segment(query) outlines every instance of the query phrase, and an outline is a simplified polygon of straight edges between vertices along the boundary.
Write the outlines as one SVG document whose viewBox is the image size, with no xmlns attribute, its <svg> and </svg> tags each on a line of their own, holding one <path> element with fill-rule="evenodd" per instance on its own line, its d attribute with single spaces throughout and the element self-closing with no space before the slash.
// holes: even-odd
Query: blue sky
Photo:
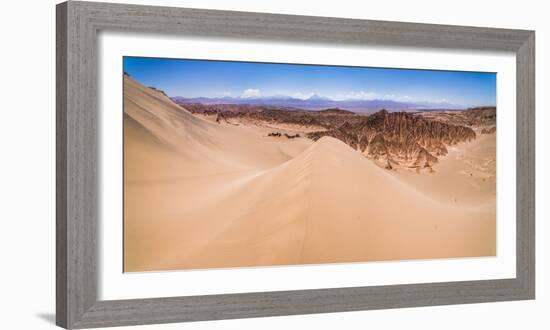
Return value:
<svg viewBox="0 0 550 330">
<path fill-rule="evenodd" d="M 496 105 L 496 73 L 446 71 L 376 68 L 263 63 L 150 58 L 124 57 L 124 70 L 141 83 L 161 89 L 171 96 L 196 97 L 260 97 L 283 95 L 305 99 L 314 94 L 336 100 L 351 99 L 379 99 L 409 102 L 445 102 L 466 107 L 486 105 Z"/>
</svg>

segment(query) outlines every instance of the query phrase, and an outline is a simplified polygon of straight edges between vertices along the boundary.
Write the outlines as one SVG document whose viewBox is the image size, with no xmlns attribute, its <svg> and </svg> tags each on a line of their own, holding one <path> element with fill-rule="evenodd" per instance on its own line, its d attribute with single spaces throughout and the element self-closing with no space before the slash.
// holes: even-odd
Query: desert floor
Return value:
<svg viewBox="0 0 550 330">
<path fill-rule="evenodd" d="M 274 127 L 252 123 L 217 123 L 208 118 L 193 115 L 175 104 L 166 96 L 143 86 L 129 77 L 125 77 L 124 98 L 125 149 L 124 208 L 124 270 L 128 272 L 205 268 L 357 262 L 389 260 L 492 256 L 496 254 L 495 134 L 480 135 L 475 141 L 454 146 L 435 168 L 435 173 L 421 174 L 403 169 L 392 171 L 384 169 L 337 139 L 325 136 L 316 142 L 306 138 L 287 139 L 266 136 Z M 290 133 L 306 131 L 305 127 L 276 127 Z"/>
</svg>

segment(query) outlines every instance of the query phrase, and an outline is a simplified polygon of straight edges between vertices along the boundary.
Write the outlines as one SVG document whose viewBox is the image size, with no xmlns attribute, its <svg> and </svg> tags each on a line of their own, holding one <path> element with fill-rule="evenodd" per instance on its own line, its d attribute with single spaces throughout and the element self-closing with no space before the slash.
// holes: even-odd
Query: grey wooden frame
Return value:
<svg viewBox="0 0 550 330">
<path fill-rule="evenodd" d="M 533 31 L 346 19 L 160 7 L 83 2 L 68 2 L 57 5 L 57 129 L 56 134 L 57 150 L 56 208 L 57 212 L 56 277 L 56 323 L 64 328 L 81 328 L 300 314 L 351 311 L 375 309 L 533 299 L 535 294 L 535 35 Z M 109 301 L 98 301 L 97 244 L 98 201 L 97 160 L 98 156 L 97 75 L 97 33 L 102 30 L 153 33 L 170 33 L 194 36 L 275 40 L 304 43 L 365 44 L 428 47 L 434 48 L 513 51 L 517 58 L 517 278 L 511 279 L 306 290 Z"/>
</svg>

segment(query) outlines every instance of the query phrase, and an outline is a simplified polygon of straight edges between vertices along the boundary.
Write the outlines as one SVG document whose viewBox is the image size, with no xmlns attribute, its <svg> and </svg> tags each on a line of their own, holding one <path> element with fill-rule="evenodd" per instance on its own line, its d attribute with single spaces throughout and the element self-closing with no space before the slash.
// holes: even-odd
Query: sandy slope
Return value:
<svg viewBox="0 0 550 330">
<path fill-rule="evenodd" d="M 125 271 L 133 271 L 360 261 L 398 259 L 495 255 L 495 209 L 478 205 L 460 206 L 439 200 L 421 192 L 391 172 L 380 168 L 339 140 L 327 137 L 313 143 L 305 139 L 290 141 L 265 138 L 242 126 L 220 125 L 197 118 L 175 105 L 160 93 L 146 88 L 125 76 Z"/>
<path fill-rule="evenodd" d="M 309 144 L 307 140 L 301 144 L 286 144 L 277 143 L 266 137 L 260 141 L 254 131 L 243 126 L 221 125 L 196 117 L 181 108 L 160 92 L 147 88 L 129 77 L 124 76 L 124 105 L 125 141 L 126 155 L 132 166 L 127 167 L 126 179 L 139 181 L 152 176 L 157 179 L 159 175 L 170 179 L 202 174 L 210 174 L 221 171 L 269 168 L 293 157 Z M 160 162 L 161 171 L 147 170 L 150 161 L 156 163 Z M 138 168 L 146 167 L 136 173 L 132 172 L 139 162 Z"/>
<path fill-rule="evenodd" d="M 449 147 L 449 153 L 446 157 L 442 157 L 436 167 L 435 172 L 428 175 L 418 175 L 412 171 L 400 171 L 394 174 L 404 181 L 436 199 L 464 207 L 480 206 L 484 205 L 489 209 L 496 209 L 496 134 L 478 134 L 477 139 L 471 142 Z"/>
</svg>

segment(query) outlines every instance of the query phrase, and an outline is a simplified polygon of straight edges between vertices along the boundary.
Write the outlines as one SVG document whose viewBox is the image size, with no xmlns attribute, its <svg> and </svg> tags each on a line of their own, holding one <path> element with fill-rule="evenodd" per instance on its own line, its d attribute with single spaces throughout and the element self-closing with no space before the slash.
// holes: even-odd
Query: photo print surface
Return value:
<svg viewBox="0 0 550 330">
<path fill-rule="evenodd" d="M 124 169 L 124 272 L 131 272 L 340 263 L 400 260 L 496 256 L 496 73 L 315 65 L 133 57 L 124 57 L 123 85 Z"/>
</svg>

